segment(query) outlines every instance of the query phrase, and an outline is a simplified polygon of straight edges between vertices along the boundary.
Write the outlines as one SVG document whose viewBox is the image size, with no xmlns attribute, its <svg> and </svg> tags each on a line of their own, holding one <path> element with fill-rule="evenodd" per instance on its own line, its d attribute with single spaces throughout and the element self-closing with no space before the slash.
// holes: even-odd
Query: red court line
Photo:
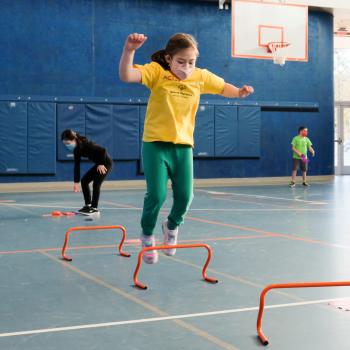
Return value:
<svg viewBox="0 0 350 350">
<path fill-rule="evenodd" d="M 266 235 L 274 235 L 274 233 L 259 229 L 255 228 L 241 226 L 233 224 L 224 223 L 224 222 L 210 220 L 198 218 L 197 217 L 189 216 L 187 214 L 186 219 L 189 220 L 196 221 L 205 223 L 213 225 L 220 226 L 228 227 L 238 229 L 245 231 L 250 231 L 260 233 Z"/>
<path fill-rule="evenodd" d="M 259 233 L 271 237 L 279 237 L 297 241 L 301 241 L 307 243 L 331 247 L 344 248 L 350 248 L 350 247 L 340 245 L 312 239 L 295 236 L 288 234 L 277 233 L 251 227 L 247 227 L 215 221 L 207 220 L 186 215 L 186 219 L 194 221 L 202 222 L 218 226 L 230 227 L 244 231 L 253 232 Z M 123 205 L 118 203 L 109 202 L 109 204 L 113 205 Z M 160 214 L 167 215 L 166 211 L 160 211 Z M 135 208 L 137 207 L 127 205 L 131 208 Z"/>
<path fill-rule="evenodd" d="M 230 240 L 249 239 L 253 239 L 268 238 L 271 236 L 251 235 L 247 235 L 243 236 L 221 237 L 216 237 L 200 239 L 196 239 L 180 240 L 180 243 L 200 242 L 209 241 L 225 241 Z M 22 250 L 18 250 L 0 251 L 0 254 L 6 255 L 25 253 L 36 253 L 54 251 L 60 251 L 62 248 L 36 248 L 34 249 Z M 115 244 L 110 244 L 106 245 L 102 245 L 80 246 L 75 246 L 69 247 L 69 250 L 95 249 L 111 248 L 115 248 Z M 137 245 L 140 243 L 139 239 L 135 239 L 131 240 L 126 240 L 124 245 Z M 158 241 L 157 244 L 163 243 Z"/>
<path fill-rule="evenodd" d="M 103 203 L 111 205 L 118 207 L 127 208 L 136 209 L 140 209 L 141 211 L 142 207 L 141 209 L 134 206 L 120 203 L 107 201 L 104 200 L 100 202 Z"/>
<path fill-rule="evenodd" d="M 212 238 L 198 239 L 180 240 L 180 242 L 192 242 L 211 241 L 219 241 L 245 239 L 265 238 L 267 238 L 271 236 L 251 235 L 246 235 L 244 236 L 239 236 L 223 237 L 219 237 L 215 238 L 215 237 Z"/>
<path fill-rule="evenodd" d="M 60 249 L 58 248 L 39 248 L 35 249 L 22 250 L 4 251 L 0 251 L 0 255 L 11 254 L 28 253 L 35 253 L 43 251 L 55 251 Z"/>
<path fill-rule="evenodd" d="M 245 231 L 255 232 L 272 237 L 280 237 L 292 240 L 301 241 L 308 243 L 334 247 L 341 247 L 341 245 L 322 241 L 302 237 L 268 231 L 251 227 L 247 227 L 231 224 L 229 224 L 217 221 L 213 221 L 199 218 L 188 216 L 186 216 L 186 219 L 205 223 L 220 226 L 229 227 Z M 343 247 L 349 248 L 350 248 L 350 247 L 344 246 Z"/>
<path fill-rule="evenodd" d="M 258 205 L 263 206 L 269 205 L 270 206 L 281 208 L 281 205 L 279 204 L 266 203 L 254 201 L 244 200 L 240 199 L 226 198 L 212 196 L 213 199 L 225 201 L 235 202 L 239 202 Z M 283 208 L 292 209 L 296 208 L 288 205 L 287 206 L 283 206 Z"/>
</svg>

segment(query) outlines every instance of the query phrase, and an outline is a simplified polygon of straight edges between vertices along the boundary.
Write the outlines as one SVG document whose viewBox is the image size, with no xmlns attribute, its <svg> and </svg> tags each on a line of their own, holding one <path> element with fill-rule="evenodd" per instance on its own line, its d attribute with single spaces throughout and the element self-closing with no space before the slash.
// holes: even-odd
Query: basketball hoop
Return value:
<svg viewBox="0 0 350 350">
<path fill-rule="evenodd" d="M 288 48 L 290 44 L 286 42 L 271 42 L 266 45 L 267 51 L 268 53 L 272 53 L 273 59 L 273 63 L 275 64 L 279 64 L 279 65 L 284 67 L 288 52 Z"/>
</svg>

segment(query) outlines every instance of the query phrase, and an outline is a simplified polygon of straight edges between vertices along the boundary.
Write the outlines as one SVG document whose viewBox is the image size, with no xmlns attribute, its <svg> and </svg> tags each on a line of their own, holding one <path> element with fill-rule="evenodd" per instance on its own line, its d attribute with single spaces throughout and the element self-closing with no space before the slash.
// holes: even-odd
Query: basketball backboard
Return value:
<svg viewBox="0 0 350 350">
<path fill-rule="evenodd" d="M 308 61 L 308 6 L 281 3 L 255 1 L 253 0 L 232 0 L 232 57 L 237 58 L 268 59 L 273 59 L 273 54 L 267 50 L 267 44 L 271 42 L 285 42 L 290 44 L 287 55 L 287 60 L 292 61 Z"/>
</svg>

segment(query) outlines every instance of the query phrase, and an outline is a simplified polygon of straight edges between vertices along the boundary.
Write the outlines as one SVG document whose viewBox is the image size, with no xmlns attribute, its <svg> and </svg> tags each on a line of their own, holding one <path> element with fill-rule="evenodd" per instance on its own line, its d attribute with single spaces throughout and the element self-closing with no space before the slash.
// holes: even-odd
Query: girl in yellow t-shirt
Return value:
<svg viewBox="0 0 350 350">
<path fill-rule="evenodd" d="M 167 219 L 162 223 L 162 227 L 165 245 L 176 245 L 179 227 L 193 199 L 193 135 L 195 123 L 195 117 L 198 107 L 201 94 L 218 94 L 228 98 L 245 97 L 254 92 L 252 87 L 245 85 L 241 88 L 237 88 L 205 69 L 196 68 L 196 60 L 198 56 L 198 46 L 196 41 L 191 35 L 182 33 L 176 34 L 170 38 L 165 48 L 153 54 L 151 63 L 143 65 L 133 65 L 135 51 L 141 47 L 147 39 L 146 35 L 134 33 L 127 37 L 119 66 L 119 75 L 122 82 L 141 83 L 149 88 L 151 92 L 147 108 L 143 138 L 142 156 L 147 187 L 147 192 L 145 196 L 141 224 L 142 228 L 141 239 L 143 247 L 155 246 L 154 230 L 159 212 L 166 198 L 168 178 L 172 180 L 173 198 L 173 206 Z M 158 259 L 158 253 L 155 249 L 144 253 L 144 262 L 149 263 L 156 263 Z M 169 249 L 164 252 L 171 256 L 175 254 L 176 249 Z"/>
</svg>

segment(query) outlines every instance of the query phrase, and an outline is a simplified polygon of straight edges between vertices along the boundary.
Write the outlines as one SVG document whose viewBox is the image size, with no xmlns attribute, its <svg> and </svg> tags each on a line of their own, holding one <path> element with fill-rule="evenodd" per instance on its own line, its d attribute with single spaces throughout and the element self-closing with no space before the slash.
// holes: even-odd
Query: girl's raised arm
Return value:
<svg viewBox="0 0 350 350">
<path fill-rule="evenodd" d="M 129 35 L 126 40 L 121 58 L 119 64 L 119 77 L 122 81 L 126 82 L 135 83 L 141 83 L 141 72 L 133 67 L 133 61 L 136 50 L 142 46 L 147 39 L 147 37 L 143 34 L 134 33 Z"/>
</svg>

